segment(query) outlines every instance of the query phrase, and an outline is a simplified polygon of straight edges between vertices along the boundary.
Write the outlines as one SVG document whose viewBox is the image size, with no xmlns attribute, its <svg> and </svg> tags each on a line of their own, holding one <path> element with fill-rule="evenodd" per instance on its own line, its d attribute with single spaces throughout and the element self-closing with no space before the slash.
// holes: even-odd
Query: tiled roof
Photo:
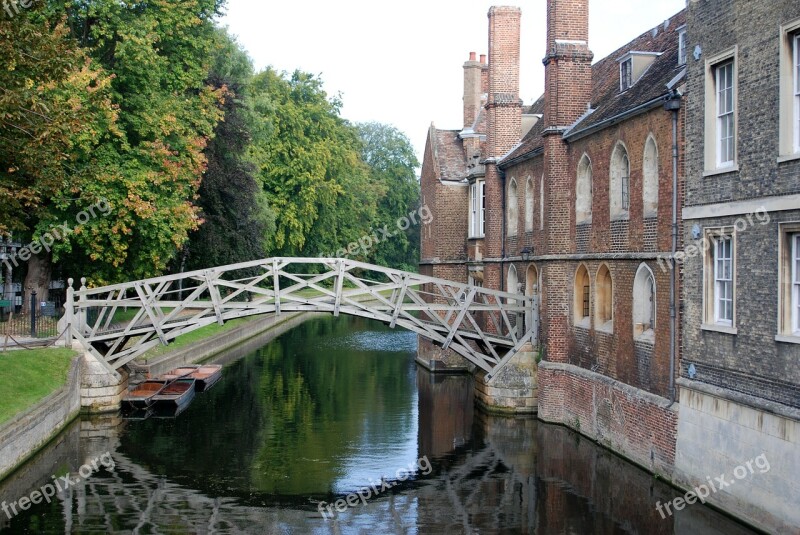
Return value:
<svg viewBox="0 0 800 535">
<path fill-rule="evenodd" d="M 466 163 L 462 140 L 458 137 L 459 131 L 455 130 L 448 130 L 432 129 L 432 133 L 434 144 L 434 156 L 439 172 L 439 179 L 447 181 L 461 181 L 466 175 Z"/>
<path fill-rule="evenodd" d="M 634 109 L 663 95 L 668 91 L 666 85 L 679 74 L 682 68 L 677 62 L 678 46 L 678 28 L 686 23 L 686 9 L 650 30 L 596 63 L 592 67 L 592 75 L 593 85 L 591 106 L 594 110 L 571 127 L 568 136 L 597 125 L 606 120 Z M 619 64 L 617 60 L 630 51 L 649 52 L 662 52 L 633 86 L 621 94 L 619 88 Z M 542 135 L 543 121 L 539 121 L 521 141 L 519 145 L 503 158 L 503 162 L 508 162 L 541 148 L 543 144 Z M 524 113 L 543 113 L 544 101 L 543 95 Z"/>
</svg>

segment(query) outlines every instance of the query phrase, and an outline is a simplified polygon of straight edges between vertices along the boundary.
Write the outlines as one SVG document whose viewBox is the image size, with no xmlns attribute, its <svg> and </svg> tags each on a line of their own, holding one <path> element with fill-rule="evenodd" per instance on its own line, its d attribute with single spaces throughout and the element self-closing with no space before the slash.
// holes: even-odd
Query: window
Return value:
<svg viewBox="0 0 800 535">
<path fill-rule="evenodd" d="M 533 231 L 534 225 L 534 187 L 532 179 L 529 177 L 526 182 L 525 203 L 525 231 L 528 232 Z"/>
<path fill-rule="evenodd" d="M 705 302 L 705 325 L 713 327 L 734 328 L 735 319 L 735 238 L 730 230 L 720 229 L 708 229 L 706 233 L 706 239 L 709 246 L 707 251 L 704 270 Z"/>
<path fill-rule="evenodd" d="M 591 162 L 588 155 L 584 154 L 578 165 L 576 189 L 576 203 L 575 207 L 576 215 L 576 224 L 586 223 L 591 221 L 592 213 L 592 175 Z"/>
<path fill-rule="evenodd" d="M 733 62 L 729 61 L 715 67 L 716 86 L 717 140 L 718 144 L 717 161 L 718 168 L 733 165 L 734 161 L 735 124 L 734 117 L 733 84 Z"/>
<path fill-rule="evenodd" d="M 508 189 L 507 202 L 507 228 L 508 236 L 516 236 L 518 232 L 518 205 L 517 184 L 515 179 L 511 178 Z"/>
<path fill-rule="evenodd" d="M 791 300 L 792 314 L 792 322 L 791 327 L 793 334 L 800 335 L 800 233 L 796 233 L 791 235 L 792 250 L 791 255 L 792 268 L 791 289 L 792 296 Z"/>
<path fill-rule="evenodd" d="M 779 255 L 780 259 L 779 286 L 779 336 L 790 337 L 794 340 L 782 340 L 800 343 L 800 222 L 784 223 L 780 225 L 780 245 Z"/>
<path fill-rule="evenodd" d="M 658 150 L 655 140 L 652 135 L 648 137 L 645 147 L 643 162 L 643 209 L 644 217 L 656 217 L 658 209 L 658 189 L 659 185 L 658 170 Z"/>
<path fill-rule="evenodd" d="M 590 279 L 586 266 L 582 265 L 577 268 L 573 289 L 573 316 L 575 325 L 587 328 L 590 326 Z"/>
<path fill-rule="evenodd" d="M 800 153 L 800 18 L 791 23 L 781 27 L 780 66 L 780 96 L 779 119 L 780 123 L 779 146 L 779 153 L 781 157 L 789 157 L 794 160 Z"/>
<path fill-rule="evenodd" d="M 597 330 L 613 331 L 613 284 L 609 269 L 604 263 L 598 271 L 596 279 L 595 318 L 595 326 Z"/>
<path fill-rule="evenodd" d="M 643 263 L 639 266 L 635 278 L 633 292 L 633 312 L 634 338 L 652 339 L 654 335 L 656 320 L 656 290 L 655 279 L 653 273 L 647 265 Z"/>
<path fill-rule="evenodd" d="M 622 143 L 618 143 L 613 151 L 611 160 L 610 181 L 610 214 L 612 219 L 627 219 L 630 205 L 630 164 L 627 151 Z"/>
<path fill-rule="evenodd" d="M 539 188 L 540 196 L 540 208 L 539 212 L 540 218 L 540 230 L 544 230 L 545 203 L 545 199 L 544 184 L 545 186 L 544 177 L 544 173 L 540 180 L 540 190 Z"/>
<path fill-rule="evenodd" d="M 485 181 L 477 181 L 470 186 L 470 210 L 469 237 L 474 238 L 483 237 L 485 233 Z"/>
<path fill-rule="evenodd" d="M 736 153 L 737 147 L 737 101 L 738 95 L 736 54 L 738 49 L 734 48 L 706 61 L 704 154 L 706 175 L 738 170 Z"/>
<path fill-rule="evenodd" d="M 518 279 L 518 275 L 516 267 L 513 264 L 509 266 L 507 277 L 507 286 L 506 291 L 512 294 L 516 294 L 520 293 L 520 289 Z M 516 300 L 509 299 L 507 304 L 516 304 Z"/>
<path fill-rule="evenodd" d="M 620 91 L 625 91 L 633 85 L 632 80 L 632 61 L 630 58 L 620 63 Z"/>
<path fill-rule="evenodd" d="M 683 29 L 679 31 L 678 39 L 679 37 L 678 58 L 678 65 L 685 65 L 687 61 L 686 48 L 687 48 L 686 37 L 686 31 L 687 30 Z"/>
</svg>

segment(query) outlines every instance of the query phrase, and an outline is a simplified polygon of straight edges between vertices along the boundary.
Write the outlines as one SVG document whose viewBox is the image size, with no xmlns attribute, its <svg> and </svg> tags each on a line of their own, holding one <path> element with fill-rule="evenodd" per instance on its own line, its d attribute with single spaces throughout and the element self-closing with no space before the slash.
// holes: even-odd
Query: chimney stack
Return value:
<svg viewBox="0 0 800 535">
<path fill-rule="evenodd" d="M 519 7 L 495 6 L 489 9 L 489 64 L 487 109 L 489 124 L 487 140 L 488 157 L 501 157 L 519 141 L 521 130 L 521 101 L 519 97 L 520 53 L 520 27 L 521 11 Z"/>
<path fill-rule="evenodd" d="M 593 56 L 588 46 L 588 0 L 547 0 L 547 54 L 543 61 L 545 68 L 545 128 L 565 128 L 574 123 L 585 111 L 591 99 L 592 84 L 591 65 Z"/>
<path fill-rule="evenodd" d="M 476 52 L 470 52 L 468 61 L 464 63 L 464 85 L 463 108 L 463 128 L 466 129 L 472 127 L 480 110 L 482 89 L 481 85 L 482 71 L 482 64 L 476 61 Z"/>
</svg>

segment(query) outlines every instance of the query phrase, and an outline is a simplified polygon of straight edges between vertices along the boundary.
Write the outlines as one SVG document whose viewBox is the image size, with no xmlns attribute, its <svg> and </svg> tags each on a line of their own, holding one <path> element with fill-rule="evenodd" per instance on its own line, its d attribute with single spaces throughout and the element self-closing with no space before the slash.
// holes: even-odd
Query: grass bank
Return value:
<svg viewBox="0 0 800 535">
<path fill-rule="evenodd" d="M 195 343 L 232 329 L 237 327 L 245 323 L 258 319 L 259 316 L 248 317 L 226 321 L 224 325 L 214 323 L 182 335 L 170 342 L 168 346 L 160 345 L 148 351 L 136 359 L 140 362 L 146 362 L 164 354 Z"/>
<path fill-rule="evenodd" d="M 9 351 L 0 353 L 0 425 L 32 406 L 66 384 L 71 361 L 76 353 L 70 349 L 49 348 L 47 349 Z"/>
</svg>

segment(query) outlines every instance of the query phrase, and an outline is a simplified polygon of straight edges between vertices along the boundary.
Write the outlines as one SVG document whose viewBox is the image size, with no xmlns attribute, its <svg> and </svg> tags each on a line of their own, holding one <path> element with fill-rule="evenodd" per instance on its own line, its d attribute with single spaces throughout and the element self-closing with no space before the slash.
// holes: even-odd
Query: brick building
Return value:
<svg viewBox="0 0 800 535">
<path fill-rule="evenodd" d="M 688 76 L 686 190 L 683 219 L 685 241 L 683 355 L 680 376 L 680 407 L 675 478 L 691 484 L 763 454 L 771 461 L 771 471 L 753 477 L 750 486 L 737 485 L 715 495 L 718 505 L 745 515 L 767 531 L 797 533 L 800 528 L 800 360 L 800 4 L 795 0 L 773 0 L 766 2 L 733 0 L 688 3 Z"/>
<path fill-rule="evenodd" d="M 684 54 L 679 54 L 685 23 L 684 11 L 594 64 L 588 41 L 588 3 L 584 0 L 549 0 L 545 64 L 545 94 L 530 106 L 519 99 L 519 42 L 521 13 L 518 8 L 494 7 L 489 12 L 489 57 L 476 62 L 474 53 L 465 65 L 464 124 L 461 130 L 430 129 L 422 170 L 422 200 L 432 209 L 435 223 L 423 234 L 421 270 L 429 274 L 539 297 L 539 310 L 531 311 L 525 321 L 540 318 L 539 418 L 578 427 L 592 437 L 612 443 L 618 451 L 664 474 L 673 463 L 677 412 L 671 405 L 677 361 L 677 324 L 670 321 L 672 231 L 674 192 L 681 193 L 683 174 L 673 174 L 672 145 L 682 146 L 683 114 L 679 109 L 685 74 Z M 423 360 L 446 359 L 439 350 L 423 343 Z"/>
<path fill-rule="evenodd" d="M 587 0 L 548 0 L 544 95 L 528 106 L 518 98 L 520 9 L 496 6 L 489 11 L 489 54 L 464 63 L 464 125 L 456 131 L 430 128 L 422 171 L 422 196 L 435 217 L 422 239 L 422 273 L 538 297 L 538 309 L 526 314 L 525 322 L 539 322 L 538 418 L 568 425 L 687 489 L 704 483 L 710 475 L 727 474 L 764 453 L 778 469 L 752 476 L 731 490 L 717 491 L 707 500 L 768 531 L 794 532 L 800 525 L 800 388 L 800 36 L 800 4 L 793 0 L 724 0 L 690 1 L 685 9 L 596 63 L 589 49 Z M 419 360 L 428 365 L 458 366 L 458 358 L 422 342 Z"/>
</svg>

